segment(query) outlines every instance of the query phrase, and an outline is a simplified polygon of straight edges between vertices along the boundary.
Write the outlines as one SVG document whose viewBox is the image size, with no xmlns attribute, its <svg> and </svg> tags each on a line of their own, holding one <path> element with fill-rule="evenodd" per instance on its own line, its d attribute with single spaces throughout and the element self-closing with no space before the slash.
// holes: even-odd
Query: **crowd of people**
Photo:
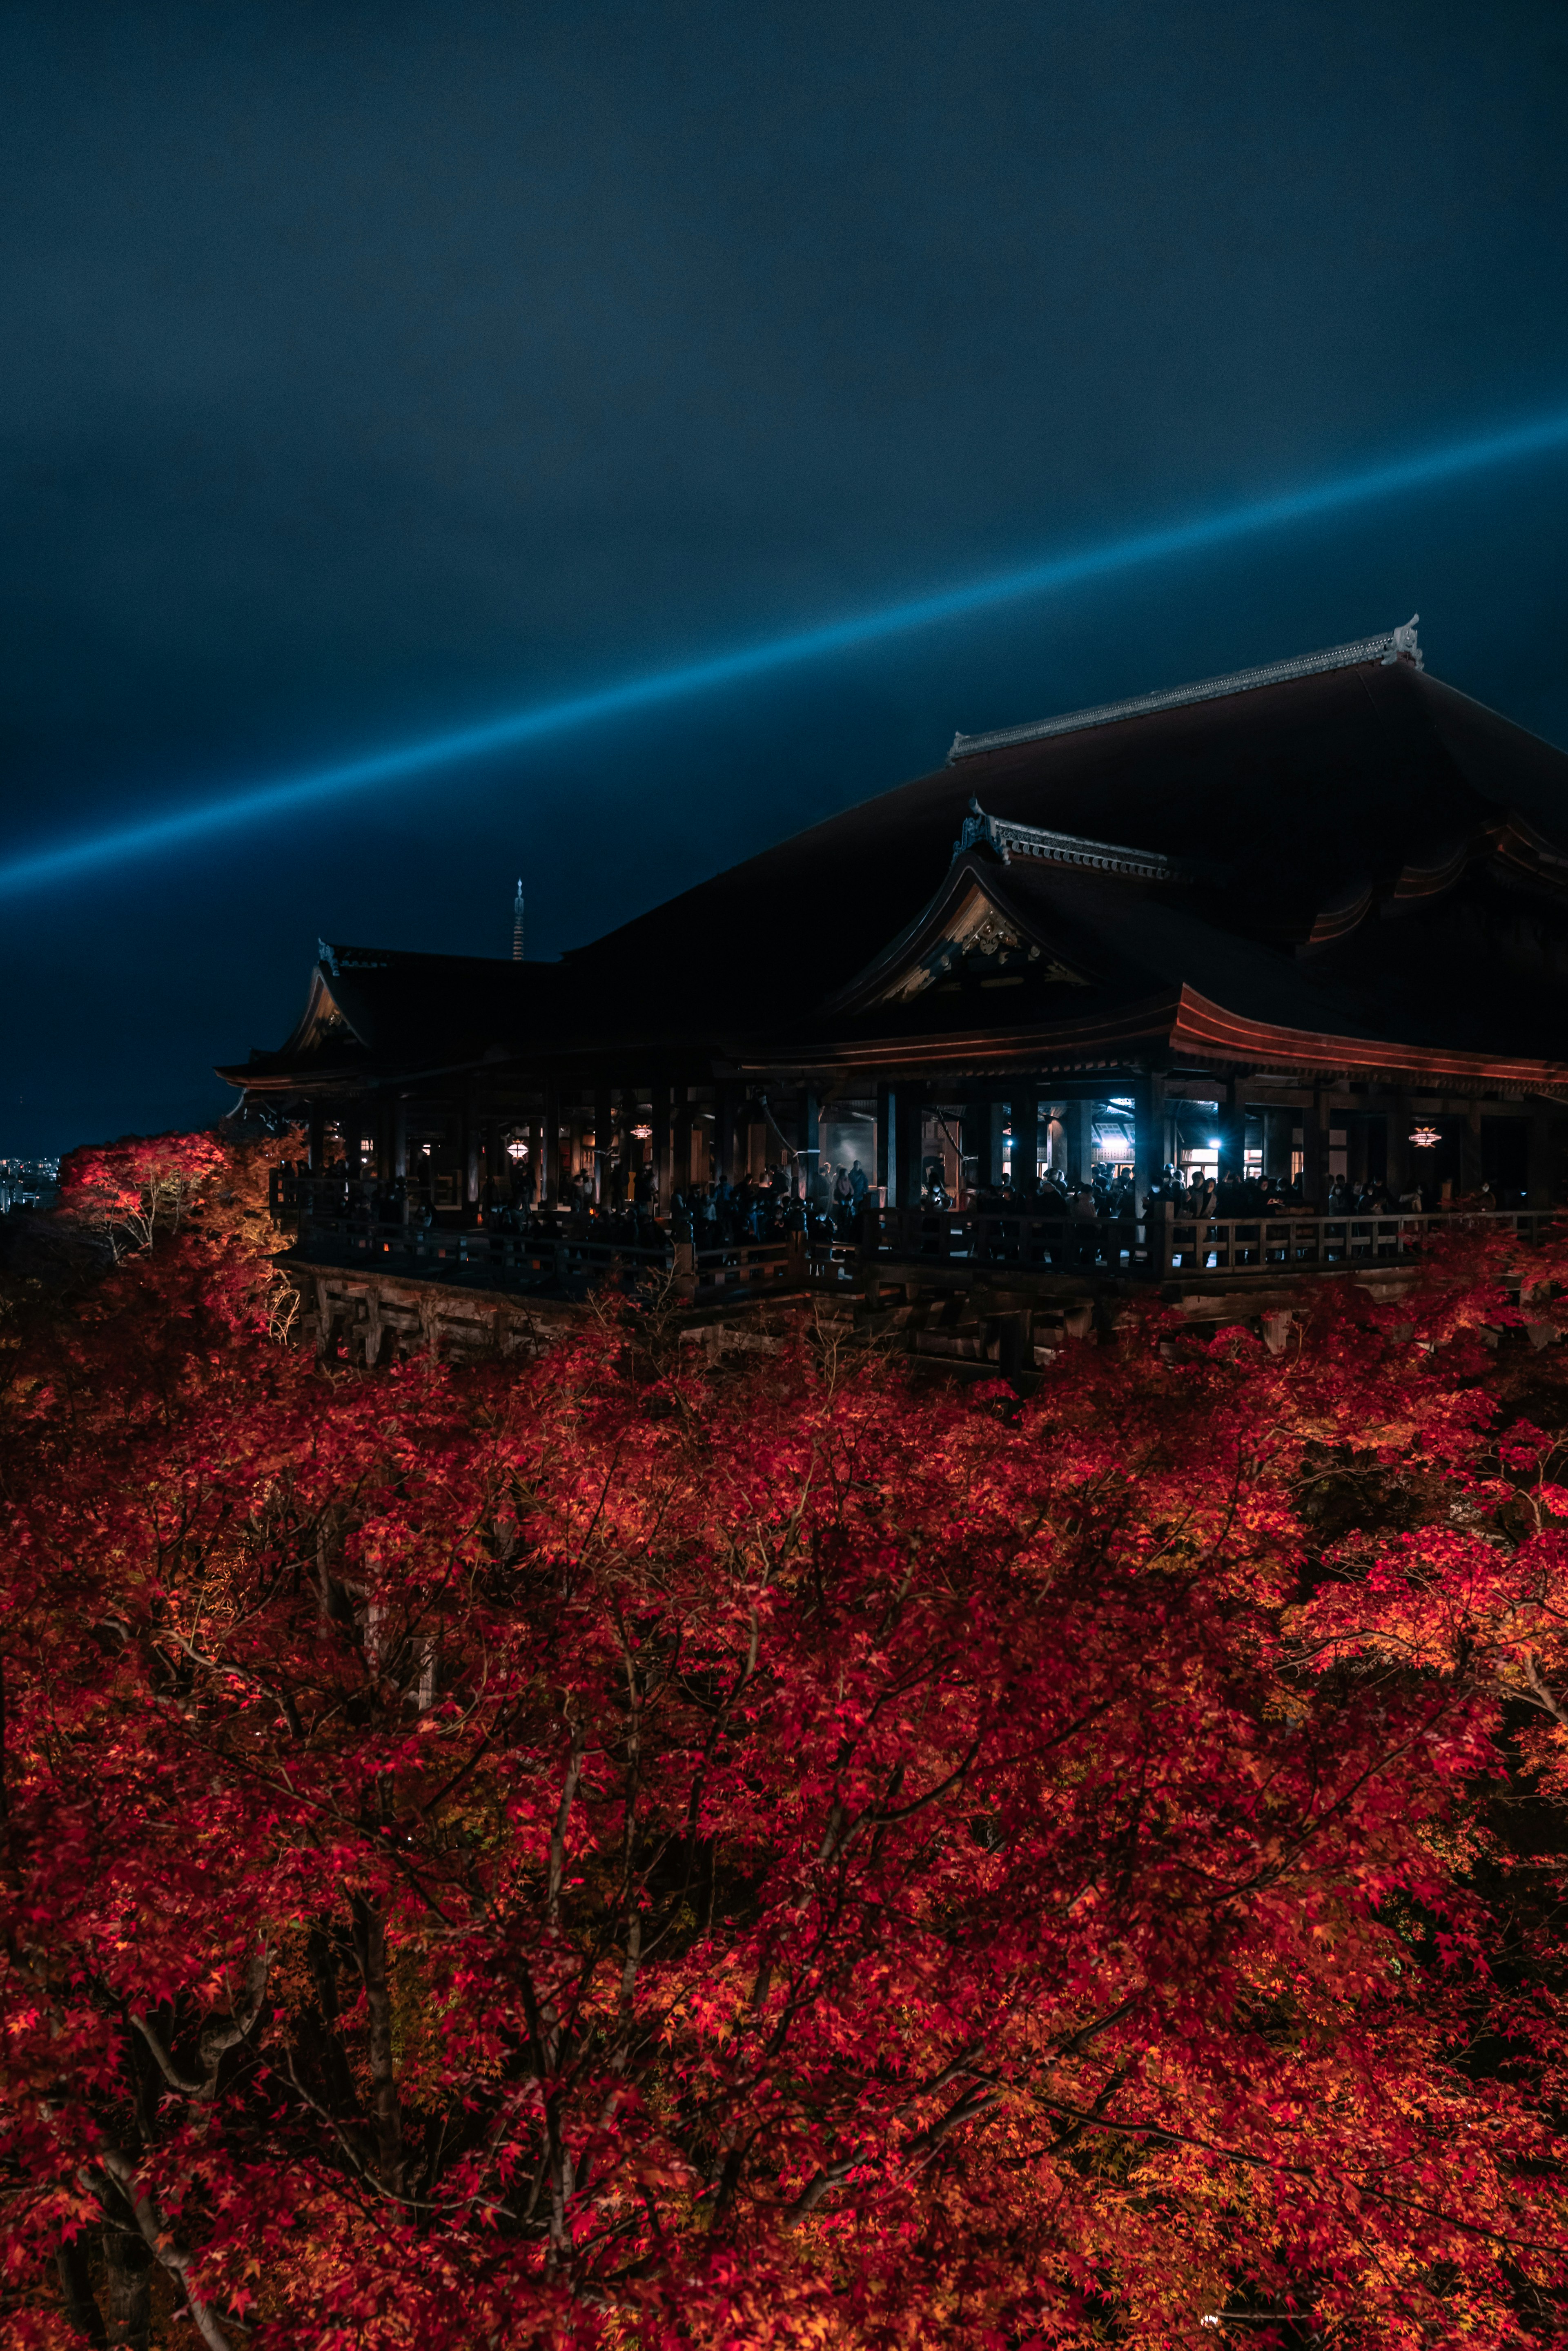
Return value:
<svg viewBox="0 0 1568 2351">
<path fill-rule="evenodd" d="M 624 1247 L 656 1249 L 670 1238 L 708 1251 L 805 1235 L 813 1244 L 854 1241 L 873 1186 L 859 1159 L 835 1165 L 823 1159 L 810 1200 L 800 1197 L 789 1158 L 754 1175 L 689 1185 L 662 1208 L 651 1165 L 607 1167 L 598 1198 L 593 1176 L 586 1171 L 568 1181 L 549 1225 L 564 1214 L 601 1239 Z M 1098 1164 L 1086 1182 L 1051 1171 L 952 1193 L 943 1159 L 932 1157 L 922 1164 L 919 1204 L 927 1210 L 1059 1216 L 1078 1219 L 1131 1219 L 1168 1201 L 1178 1217 L 1204 1219 L 1279 1215 L 1370 1216 L 1427 1213 L 1448 1203 L 1416 1183 L 1396 1195 L 1380 1179 L 1354 1184 L 1336 1175 L 1321 1203 L 1307 1204 L 1301 1179 L 1166 1166 L 1147 1194 L 1138 1195 L 1129 1171 Z M 404 1179 L 354 1179 L 340 1161 L 316 1173 L 342 1182 L 341 1213 L 354 1220 L 428 1228 L 436 1220 L 428 1187 Z M 504 1196 L 487 1186 L 479 1219 L 495 1231 L 522 1235 L 541 1230 L 545 1220 L 525 1179 Z M 1476 1207 L 1498 1205 L 1484 1186 Z"/>
<path fill-rule="evenodd" d="M 1445 1189 L 1416 1182 L 1396 1194 L 1380 1178 L 1356 1182 L 1336 1174 L 1318 1204 L 1306 1201 L 1301 1176 L 1287 1180 L 1260 1172 L 1239 1175 L 1232 1168 L 1214 1175 L 1197 1167 L 1188 1173 L 1166 1164 L 1157 1182 L 1140 1196 L 1128 1173 L 1097 1166 L 1090 1182 L 1076 1185 L 1051 1174 L 1016 1186 L 1009 1181 L 967 1196 L 973 1207 L 1089 1217 L 1130 1217 L 1169 1201 L 1177 1216 L 1200 1219 L 1291 1215 L 1347 1217 L 1429 1213 L 1449 1203 Z M 953 1206 L 937 1177 L 924 1196 L 933 1206 Z M 1472 1205 L 1486 1208 L 1497 1205 L 1485 1184 Z"/>
</svg>

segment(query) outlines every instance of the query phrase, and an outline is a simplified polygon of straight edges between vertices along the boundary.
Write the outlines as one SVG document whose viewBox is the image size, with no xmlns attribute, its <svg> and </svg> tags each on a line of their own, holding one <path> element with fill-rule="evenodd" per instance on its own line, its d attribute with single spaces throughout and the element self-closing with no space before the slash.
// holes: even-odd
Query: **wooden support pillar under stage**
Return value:
<svg viewBox="0 0 1568 2351">
<path fill-rule="evenodd" d="M 408 1173 L 408 1098 L 400 1092 L 394 1096 L 392 1117 L 392 1171 L 394 1179 L 406 1179 Z"/>
<path fill-rule="evenodd" d="M 345 1106 L 342 1114 L 341 1128 L 345 1165 L 350 1177 L 356 1180 L 362 1173 L 361 1131 L 364 1120 L 364 1109 L 361 1103 L 356 1101 Z"/>
<path fill-rule="evenodd" d="M 322 1170 L 324 1155 L 325 1112 L 320 1103 L 312 1103 L 308 1109 L 307 1120 L 307 1159 L 310 1174 L 319 1174 Z"/>
</svg>

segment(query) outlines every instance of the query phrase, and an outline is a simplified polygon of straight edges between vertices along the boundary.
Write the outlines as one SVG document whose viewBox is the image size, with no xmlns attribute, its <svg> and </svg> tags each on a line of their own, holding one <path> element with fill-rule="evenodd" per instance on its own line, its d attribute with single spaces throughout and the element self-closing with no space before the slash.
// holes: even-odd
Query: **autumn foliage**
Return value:
<svg viewBox="0 0 1568 2351">
<path fill-rule="evenodd" d="M 710 1358 L 650 1315 L 592 1322 L 540 1364 L 459 1370 L 425 1359 L 367 1374 L 273 1343 L 262 1236 L 230 1156 L 190 1155 L 180 1204 L 93 1279 L 16 1322 L 5 1353 L 0 2213 L 5 2341 L 332 2347 L 1139 2345 L 1527 2346 L 1563 2339 L 1568 2244 L 1560 2147 L 1568 1573 L 1567 1252 L 1439 1254 L 1396 1303 L 1321 1284 L 1276 1357 L 1241 1329 L 1206 1341 L 1155 1314 L 1063 1351 L 1033 1395 L 933 1384 L 800 1319 L 779 1353 Z"/>
</svg>

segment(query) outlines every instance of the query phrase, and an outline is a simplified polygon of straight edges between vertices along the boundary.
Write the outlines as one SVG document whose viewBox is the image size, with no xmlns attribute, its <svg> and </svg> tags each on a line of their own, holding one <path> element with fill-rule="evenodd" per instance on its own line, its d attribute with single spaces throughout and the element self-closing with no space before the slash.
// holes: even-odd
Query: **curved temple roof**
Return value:
<svg viewBox="0 0 1568 2351">
<path fill-rule="evenodd" d="M 696 1083 L 729 1069 L 931 1065 L 1074 1050 L 1138 1052 L 1208 1037 L 1210 1049 L 1292 1058 L 1372 1068 L 1511 1069 L 1516 1085 L 1568 1084 L 1568 756 L 1424 672 L 1414 623 L 1327 651 L 961 742 L 960 760 L 847 810 L 691 888 L 549 967 L 338 947 L 319 967 L 341 1022 L 378 1070 L 429 1071 L 502 1058 L 560 1071 L 610 1064 Z M 349 1040 L 320 1008 L 282 1050 L 225 1071 L 235 1083 L 281 1087 L 340 1057 Z M 1172 1007 L 1213 1007 L 1200 1023 Z"/>
</svg>

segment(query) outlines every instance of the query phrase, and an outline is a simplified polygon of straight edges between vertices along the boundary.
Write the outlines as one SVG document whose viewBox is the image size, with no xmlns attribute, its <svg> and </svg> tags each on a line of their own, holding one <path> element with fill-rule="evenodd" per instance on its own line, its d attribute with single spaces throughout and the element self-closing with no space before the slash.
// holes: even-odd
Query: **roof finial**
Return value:
<svg viewBox="0 0 1568 2351">
<path fill-rule="evenodd" d="M 1419 614 L 1415 612 L 1407 623 L 1395 629 L 1391 633 L 1390 649 L 1384 657 L 1384 665 L 1391 665 L 1401 658 L 1409 660 L 1417 670 L 1424 669 L 1424 661 L 1417 641 L 1416 632 Z"/>
<path fill-rule="evenodd" d="M 525 958 L 525 901 L 522 883 L 519 876 L 517 884 L 515 900 L 512 946 L 512 960 L 521 963 Z"/>
</svg>

